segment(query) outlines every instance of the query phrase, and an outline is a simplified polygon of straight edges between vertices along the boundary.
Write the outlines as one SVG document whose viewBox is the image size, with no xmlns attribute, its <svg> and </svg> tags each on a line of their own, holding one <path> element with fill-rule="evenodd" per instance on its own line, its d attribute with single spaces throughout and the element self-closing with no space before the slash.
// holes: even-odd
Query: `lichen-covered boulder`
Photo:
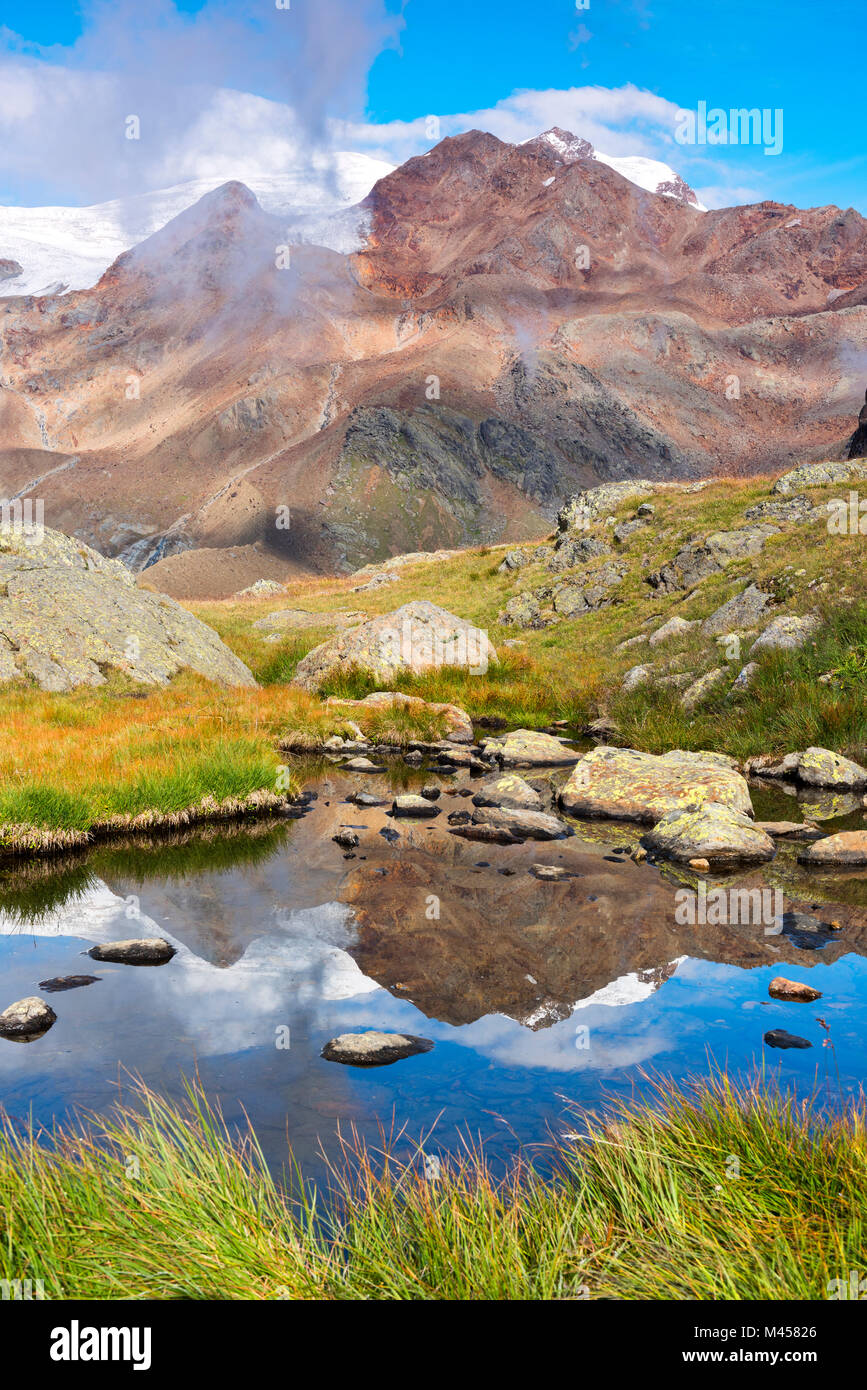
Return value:
<svg viewBox="0 0 867 1390">
<path fill-rule="evenodd" d="M 17 529 L 0 527 L 0 682 L 29 677 L 45 691 L 61 692 L 83 685 L 104 685 L 110 668 L 148 685 L 164 683 L 185 667 L 214 681 L 234 686 L 256 686 L 252 674 L 209 627 L 169 597 L 138 588 L 132 573 L 120 562 L 108 559 L 81 542 L 48 528 Z"/>
<path fill-rule="evenodd" d="M 546 568 L 554 572 L 586 565 L 592 559 L 611 553 L 611 548 L 603 542 L 593 537 L 586 536 L 578 538 L 563 534 L 557 540 L 553 554 L 547 562 Z"/>
<path fill-rule="evenodd" d="M 631 692 L 652 678 L 654 666 L 646 664 L 639 664 L 630 668 L 624 675 L 620 689 L 625 693 Z"/>
<path fill-rule="evenodd" d="M 830 750 L 818 747 L 810 747 L 799 755 L 797 767 L 797 774 L 800 781 L 809 785 L 826 788 L 849 789 L 859 789 L 867 786 L 867 770 L 857 763 Z"/>
<path fill-rule="evenodd" d="M 446 665 L 464 668 L 475 674 L 484 674 L 497 655 L 484 630 L 427 600 L 411 602 L 333 637 L 312 650 L 297 666 L 293 684 L 314 693 L 333 672 L 355 668 L 372 676 L 379 683 L 387 685 L 401 669 L 418 673 Z"/>
<path fill-rule="evenodd" d="M 773 840 L 746 815 L 728 805 L 706 801 L 697 809 L 675 810 L 668 813 L 643 837 L 641 843 L 647 850 L 672 861 L 686 863 L 696 859 L 704 860 L 712 870 L 742 865 L 763 863 L 773 858 L 776 852 Z"/>
<path fill-rule="evenodd" d="M 867 464 L 862 461 L 842 462 L 831 461 L 800 466 L 781 476 L 774 484 L 773 493 L 777 495 L 785 495 L 801 489 L 841 483 L 867 478 Z"/>
<path fill-rule="evenodd" d="M 714 668 L 700 676 L 687 687 L 683 692 L 680 699 L 681 706 L 687 710 L 692 710 L 702 701 L 727 673 L 725 668 Z"/>
<path fill-rule="evenodd" d="M 654 823 L 670 812 L 712 801 L 726 805 L 747 815 L 752 813 L 749 789 L 744 778 L 732 769 L 713 761 L 702 761 L 702 754 L 684 755 L 677 749 L 671 754 L 657 756 L 633 750 L 600 745 L 579 761 L 561 791 L 559 804 L 565 812 L 574 816 L 614 818 Z"/>
<path fill-rule="evenodd" d="M 501 763 L 504 767 L 567 766 L 577 762 L 582 755 L 555 737 L 535 730 L 519 729 L 507 734 L 500 739 L 490 738 L 483 741 L 482 746 L 485 757 Z"/>
<path fill-rule="evenodd" d="M 764 613 L 767 605 L 773 601 L 771 595 L 764 592 L 755 585 L 751 584 L 714 611 L 702 624 L 702 632 L 707 635 L 727 634 L 754 628 Z"/>
<path fill-rule="evenodd" d="M 505 608 L 498 616 L 497 622 L 502 626 L 515 626 L 522 629 L 531 629 L 544 626 L 544 621 L 541 616 L 541 607 L 539 601 L 532 592 L 523 592 L 511 597 L 507 602 Z"/>
<path fill-rule="evenodd" d="M 755 557 L 760 553 L 769 536 L 779 533 L 779 528 L 772 526 L 754 526 L 712 533 L 705 541 L 692 542 L 683 547 L 670 562 L 662 566 L 660 570 L 647 576 L 647 582 L 662 592 L 670 593 L 693 588 L 710 575 L 718 572 L 734 561 Z"/>
</svg>

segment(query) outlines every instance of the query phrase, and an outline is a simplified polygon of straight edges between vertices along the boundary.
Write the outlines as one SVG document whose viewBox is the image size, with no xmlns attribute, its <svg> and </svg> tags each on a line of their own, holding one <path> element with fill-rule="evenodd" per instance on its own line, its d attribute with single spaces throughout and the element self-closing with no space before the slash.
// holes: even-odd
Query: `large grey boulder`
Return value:
<svg viewBox="0 0 867 1390">
<path fill-rule="evenodd" d="M 643 836 L 641 843 L 647 850 L 674 862 L 687 863 L 696 859 L 704 859 L 712 870 L 766 862 L 773 858 L 776 852 L 774 841 L 746 815 L 730 806 L 708 801 L 697 808 L 672 810 L 661 818 L 651 831 Z"/>
<path fill-rule="evenodd" d="M 79 541 L 49 528 L 18 529 L 8 525 L 0 528 L 0 682 L 29 677 L 45 691 L 61 692 L 83 685 L 104 685 L 110 668 L 146 685 L 164 683 L 185 667 L 224 685 L 256 686 L 252 674 L 209 627 L 169 597 L 137 588 L 133 574 L 120 562 L 106 558 Z"/>
<path fill-rule="evenodd" d="M 356 668 L 371 675 L 381 684 L 390 683 L 401 669 L 418 673 L 446 665 L 462 667 L 475 674 L 483 674 L 498 657 L 485 632 L 466 620 L 426 600 L 409 602 L 389 614 L 381 615 L 350 630 L 340 633 L 313 649 L 297 666 L 293 684 L 314 693 L 333 672 Z"/>
<path fill-rule="evenodd" d="M 650 635 L 647 642 L 652 647 L 688 633 L 699 625 L 698 621 L 689 621 L 675 614 Z"/>
<path fill-rule="evenodd" d="M 700 805 L 707 801 L 721 803 L 750 816 L 752 808 L 747 782 L 736 771 L 702 754 L 685 754 L 678 750 L 662 756 L 601 745 L 586 754 L 576 766 L 560 792 L 560 806 L 568 815 L 612 818 L 654 823 L 670 812 Z"/>
<path fill-rule="evenodd" d="M 762 591 L 755 584 L 751 584 L 715 610 L 702 624 L 702 632 L 707 635 L 727 634 L 755 628 L 766 608 L 773 600 L 771 595 Z"/>
</svg>

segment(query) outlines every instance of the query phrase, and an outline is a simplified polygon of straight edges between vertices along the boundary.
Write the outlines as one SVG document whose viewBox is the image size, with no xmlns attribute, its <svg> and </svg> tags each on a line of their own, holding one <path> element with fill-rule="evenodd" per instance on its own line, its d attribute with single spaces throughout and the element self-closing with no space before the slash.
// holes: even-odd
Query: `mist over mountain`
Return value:
<svg viewBox="0 0 867 1390">
<path fill-rule="evenodd" d="M 706 211 L 672 168 L 648 160 L 609 159 L 567 131 L 556 129 L 519 145 L 476 131 L 448 139 L 381 177 L 373 160 L 347 156 L 334 195 L 280 181 L 178 187 L 139 199 L 136 236 L 102 208 L 75 212 L 104 218 L 105 241 L 73 272 L 76 229 L 57 216 L 56 266 L 26 267 L 25 209 L 0 218 L 0 256 L 9 262 L 0 300 L 2 351 L 0 490 L 45 498 L 46 521 L 147 572 L 149 581 L 181 596 L 233 592 L 245 578 L 348 569 L 390 554 L 539 535 L 571 492 L 596 481 L 629 477 L 692 478 L 785 468 L 792 461 L 845 455 L 863 393 L 867 345 L 867 222 L 851 208 L 801 209 L 773 202 Z M 98 269 L 114 235 L 130 242 L 92 285 L 73 286 Z M 43 278 L 56 292 L 16 294 Z M 49 241 L 44 216 L 29 245 Z M 361 203 L 349 200 L 376 179 Z"/>
</svg>

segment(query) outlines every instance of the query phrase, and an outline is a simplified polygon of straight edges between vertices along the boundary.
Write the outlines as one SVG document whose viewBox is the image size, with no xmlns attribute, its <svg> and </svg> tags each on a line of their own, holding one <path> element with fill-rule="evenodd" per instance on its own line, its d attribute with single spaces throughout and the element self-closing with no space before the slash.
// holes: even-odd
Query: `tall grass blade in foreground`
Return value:
<svg viewBox="0 0 867 1390">
<path fill-rule="evenodd" d="M 253 1132 L 237 1136 L 194 1085 L 183 1104 L 168 1103 L 138 1083 L 131 1103 L 102 1119 L 48 1136 L 18 1131 L 7 1121 L 0 1136 L 0 1278 L 43 1280 L 46 1296 L 101 1299 L 698 1299 L 825 1300 L 830 1282 L 867 1267 L 864 1220 L 867 1209 L 867 1145 L 863 1102 L 835 1117 L 757 1084 L 739 1088 L 723 1075 L 685 1090 L 657 1082 L 655 1105 L 622 1105 L 606 1117 L 582 1117 L 582 1137 L 555 1144 L 553 1176 L 544 1177 L 524 1162 L 496 1181 L 481 1151 L 470 1148 L 433 1171 L 401 1132 L 375 1153 L 351 1133 L 331 1171 L 330 1190 L 318 1197 L 297 1172 L 284 1190 L 268 1172 Z"/>
</svg>

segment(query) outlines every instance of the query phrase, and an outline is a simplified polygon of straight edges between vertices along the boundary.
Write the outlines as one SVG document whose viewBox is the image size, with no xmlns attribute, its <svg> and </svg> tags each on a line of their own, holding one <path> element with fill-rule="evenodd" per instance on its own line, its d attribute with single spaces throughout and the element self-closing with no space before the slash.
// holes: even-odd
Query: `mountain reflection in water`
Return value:
<svg viewBox="0 0 867 1390">
<path fill-rule="evenodd" d="M 550 1131 L 563 1129 L 566 1102 L 593 1109 L 612 1093 L 629 1094 L 644 1087 L 642 1068 L 682 1078 L 706 1073 L 710 1059 L 745 1072 L 762 1062 L 764 1032 L 783 1027 L 813 1040 L 814 1049 L 765 1054 L 766 1068 L 788 1085 L 830 1092 L 817 1012 L 829 1023 L 845 1091 L 857 1091 L 867 1063 L 867 913 L 862 906 L 864 876 L 808 876 L 795 864 L 795 846 L 784 847 L 766 871 L 713 879 L 713 885 L 782 889 L 786 910 L 808 911 L 837 893 L 832 915 L 841 927 L 821 950 L 807 952 L 761 923 L 680 924 L 674 895 L 696 880 L 610 852 L 636 839 L 635 826 L 580 826 L 570 841 L 505 846 L 472 844 L 449 834 L 445 814 L 431 824 L 391 820 L 382 809 L 347 804 L 347 793 L 371 783 L 334 773 L 303 821 L 192 833 L 169 842 L 100 848 L 84 859 L 7 866 L 0 875 L 0 951 L 3 957 L 3 1008 L 53 976 L 97 973 L 101 985 L 52 995 L 58 1023 L 27 1048 L 0 1042 L 0 1073 L 6 1110 L 48 1125 L 75 1109 L 103 1111 L 134 1073 L 169 1096 L 182 1094 L 184 1076 L 197 1075 L 232 1123 L 250 1115 L 271 1162 L 284 1163 L 288 1141 L 308 1172 L 321 1171 L 317 1145 L 331 1146 L 338 1122 L 372 1138 L 393 1119 L 418 1136 L 435 1124 L 440 1145 L 453 1148 L 459 1130 L 483 1136 L 493 1156 L 546 1142 Z M 371 1027 L 432 1038 L 435 1049 L 384 1069 L 360 1070 L 325 1062 L 319 1054 L 329 1036 Z M 140 968 L 92 962 L 84 953 L 96 941 L 164 935 L 179 953 L 164 967 Z M 822 989 L 821 1006 L 771 1001 L 767 983 L 780 973 Z M 347 824 L 361 836 L 354 858 L 346 858 L 330 837 Z M 571 877 L 552 883 L 529 873 L 535 862 L 566 867 Z M 467 805 L 444 790 L 444 810 Z M 400 835 L 391 843 L 378 832 L 387 826 Z"/>
</svg>

